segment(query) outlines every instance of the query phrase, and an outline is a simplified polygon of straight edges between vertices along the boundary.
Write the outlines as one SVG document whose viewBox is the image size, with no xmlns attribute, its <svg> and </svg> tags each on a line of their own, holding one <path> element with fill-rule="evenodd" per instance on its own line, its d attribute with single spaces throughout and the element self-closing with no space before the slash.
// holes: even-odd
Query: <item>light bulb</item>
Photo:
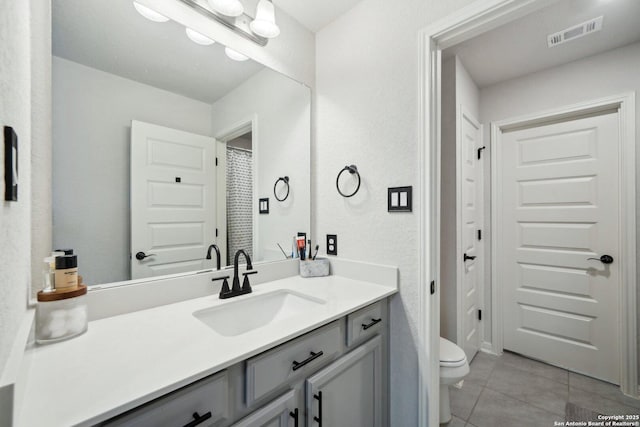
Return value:
<svg viewBox="0 0 640 427">
<path fill-rule="evenodd" d="M 192 29 L 187 27 L 186 29 L 186 33 L 189 39 L 193 41 L 194 43 L 205 46 L 211 45 L 215 43 L 215 41 L 208 37 Z"/>
<path fill-rule="evenodd" d="M 239 0 L 208 0 L 209 5 L 217 12 L 224 15 L 232 17 L 236 17 L 242 15 L 244 11 L 244 8 L 242 4 Z"/>
<path fill-rule="evenodd" d="M 247 56 L 240 53 L 228 47 L 225 47 L 225 54 L 231 59 L 237 61 L 241 61 L 239 62 L 245 61 L 249 59 Z"/>
<path fill-rule="evenodd" d="M 144 17 L 152 21 L 157 22 L 166 22 L 170 19 L 148 7 L 138 3 L 134 1 L 133 4 L 136 10 Z"/>
<path fill-rule="evenodd" d="M 272 38 L 276 37 L 280 34 L 280 30 L 275 21 L 275 9 L 273 3 L 269 0 L 260 0 L 257 6 L 256 18 L 250 23 L 250 27 L 253 32 L 258 35 L 267 38 Z"/>
</svg>

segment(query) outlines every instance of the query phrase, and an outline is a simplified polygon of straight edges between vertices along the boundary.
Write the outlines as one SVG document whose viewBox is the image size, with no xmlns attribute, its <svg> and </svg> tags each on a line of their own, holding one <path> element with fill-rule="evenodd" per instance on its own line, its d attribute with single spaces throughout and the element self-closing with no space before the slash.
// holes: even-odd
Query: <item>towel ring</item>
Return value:
<svg viewBox="0 0 640 427">
<path fill-rule="evenodd" d="M 339 173 L 336 179 L 336 187 L 339 194 L 346 198 L 354 196 L 359 190 L 361 183 L 361 178 L 356 166 L 357 165 L 350 165 L 344 167 Z M 347 195 L 342 192 L 339 186 L 339 182 L 341 175 L 347 170 L 351 175 L 356 174 L 358 182 L 355 191 L 352 193 Z"/>
<path fill-rule="evenodd" d="M 274 196 L 277 200 L 281 202 L 285 201 L 288 197 L 290 192 L 289 179 L 288 175 L 283 177 L 279 177 L 276 181 L 274 185 Z M 276 191 L 278 184 L 281 180 L 286 186 L 286 194 L 282 199 L 278 197 Z"/>
</svg>

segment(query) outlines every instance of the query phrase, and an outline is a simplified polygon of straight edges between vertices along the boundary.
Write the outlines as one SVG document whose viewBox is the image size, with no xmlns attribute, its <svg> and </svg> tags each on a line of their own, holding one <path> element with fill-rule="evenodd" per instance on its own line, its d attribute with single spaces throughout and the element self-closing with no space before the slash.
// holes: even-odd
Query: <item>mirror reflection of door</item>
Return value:
<svg viewBox="0 0 640 427">
<path fill-rule="evenodd" d="M 216 243 L 216 139 L 209 137 L 133 120 L 131 131 L 131 279 L 186 272 L 206 268 L 205 254 L 209 245 Z"/>
</svg>

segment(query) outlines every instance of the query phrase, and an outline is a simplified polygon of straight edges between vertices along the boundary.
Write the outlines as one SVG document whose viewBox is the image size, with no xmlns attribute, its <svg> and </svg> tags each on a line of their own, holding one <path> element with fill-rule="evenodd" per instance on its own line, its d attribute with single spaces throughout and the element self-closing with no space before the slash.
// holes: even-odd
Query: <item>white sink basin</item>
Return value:
<svg viewBox="0 0 640 427">
<path fill-rule="evenodd" d="M 284 320 L 322 306 L 325 301 L 301 294 L 285 290 L 281 290 L 261 295 L 257 295 L 236 301 L 227 302 L 220 306 L 205 309 L 194 312 L 194 316 L 216 332 L 224 336 L 237 336 L 268 325 L 272 323 Z"/>
</svg>

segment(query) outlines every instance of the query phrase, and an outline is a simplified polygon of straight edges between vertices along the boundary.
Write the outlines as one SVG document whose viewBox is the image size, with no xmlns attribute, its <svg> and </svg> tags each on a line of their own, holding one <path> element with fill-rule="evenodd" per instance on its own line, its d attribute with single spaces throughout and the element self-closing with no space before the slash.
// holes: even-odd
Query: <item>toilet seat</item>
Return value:
<svg viewBox="0 0 640 427">
<path fill-rule="evenodd" d="M 466 356 L 463 350 L 455 344 L 448 340 L 444 338 L 440 337 L 440 366 L 443 367 L 451 367 L 451 368 L 463 366 L 466 362 Z"/>
</svg>

